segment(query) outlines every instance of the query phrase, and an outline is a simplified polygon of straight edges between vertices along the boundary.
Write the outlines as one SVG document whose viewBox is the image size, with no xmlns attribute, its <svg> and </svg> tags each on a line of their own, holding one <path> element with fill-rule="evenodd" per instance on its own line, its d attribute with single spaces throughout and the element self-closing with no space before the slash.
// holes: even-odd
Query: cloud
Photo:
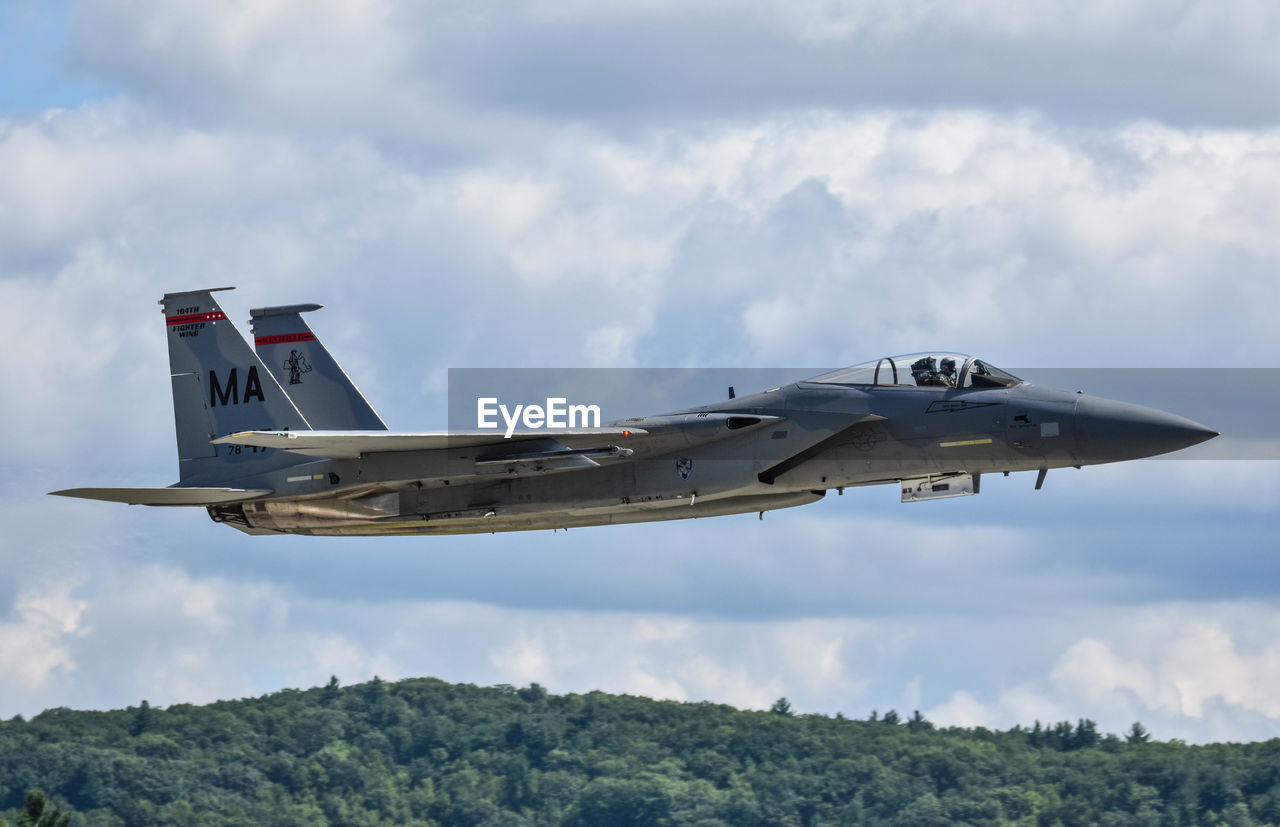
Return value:
<svg viewBox="0 0 1280 827">
<path fill-rule="evenodd" d="M 668 615 L 634 611 L 550 612 L 453 601 L 405 600 L 372 603 L 317 598 L 261 581 L 193 576 L 168 566 L 132 564 L 77 585 L 30 589 L 13 602 L 16 620 L 0 624 L 0 665 L 9 687 L 2 715 L 29 714 L 51 704 L 121 706 L 145 697 L 160 705 L 258 694 L 285 685 L 319 685 L 335 674 L 344 682 L 425 674 L 483 684 L 538 682 L 558 692 L 601 690 L 688 701 L 708 700 L 761 709 L 785 694 L 800 710 L 863 716 L 871 709 L 921 709 L 938 725 L 997 727 L 1089 717 L 1113 733 L 1139 719 L 1160 737 L 1255 739 L 1280 731 L 1280 710 L 1274 690 L 1280 658 L 1274 639 L 1280 615 L 1263 604 L 1164 604 L 1138 609 L 1119 606 L 1080 610 L 1067 617 L 1025 615 L 984 622 L 951 611 L 874 620 L 855 616 L 777 621 Z M 92 675 L 93 686 L 71 676 Z"/>
<path fill-rule="evenodd" d="M 1279 23 L 1273 8 L 1247 1 L 1230 4 L 1234 15 L 1207 14 L 1192 6 L 1172 10 L 1144 0 L 1084 2 L 1068 8 L 1047 0 L 1012 4 L 995 0 L 940 3 L 918 0 L 898 3 L 893 0 L 768 0 L 743 8 L 727 0 L 699 0 L 693 3 L 652 0 L 605 6 L 579 0 L 538 0 L 521 4 L 531 18 L 561 22 L 575 20 L 635 21 L 655 18 L 671 21 L 736 14 L 769 29 L 781 31 L 799 40 L 847 40 L 859 37 L 888 38 L 905 37 L 929 28 L 950 29 L 1012 39 L 1035 37 L 1066 40 L 1106 37 L 1133 37 L 1136 30 L 1146 30 L 1150 39 L 1175 31 L 1181 44 L 1214 33 L 1261 45 L 1257 31 Z M 1259 52 L 1257 57 L 1269 60 L 1275 56 Z"/>
<path fill-rule="evenodd" d="M 601 4 L 570 2 L 484 3 L 455 8 L 385 2 L 360 4 L 337 0 L 314 4 L 284 0 L 235 9 L 148 0 L 77 4 L 72 27 L 74 65 L 183 116 L 271 126 L 285 123 L 329 131 L 372 133 L 394 141 L 439 142 L 457 152 L 489 141 L 503 127 L 537 131 L 537 121 L 568 117 L 609 121 L 682 121 L 770 108 L 871 106 L 1037 108 L 1068 119 L 1114 121 L 1138 114 L 1183 123 L 1255 123 L 1272 121 L 1278 112 L 1273 97 L 1264 93 L 1280 72 L 1272 47 L 1280 22 L 1273 8 L 1250 0 L 1235 0 L 1209 13 L 1194 4 L 1174 7 L 1152 0 L 1063 6 L 1050 2 L 766 2 L 747 5 L 726 2 Z"/>
<path fill-rule="evenodd" d="M 287 105 L 289 111 L 280 113 L 297 123 L 333 103 L 358 108 L 368 115 L 406 101 L 396 99 L 410 44 L 406 30 L 397 26 L 394 4 L 332 1 L 323 3 L 273 2 L 220 10 L 196 3 L 158 4 L 129 0 L 112 6 L 85 4 L 78 7 L 73 30 L 79 58 L 100 72 L 145 75 L 158 91 L 188 98 L 192 107 L 227 105 L 229 97 L 240 94 L 243 108 Z M 370 101 L 369 91 L 382 89 L 382 94 Z M 164 72 L 148 71 L 158 66 L 166 67 Z"/>
<path fill-rule="evenodd" d="M 72 587 L 65 583 L 52 583 L 42 587 L 31 587 L 19 595 L 13 608 L 17 617 L 16 621 L 0 623 L 0 671 L 14 696 L 29 700 L 48 690 L 50 681 L 59 676 L 66 676 L 77 668 L 69 647 L 73 640 L 89 634 L 92 630 L 83 625 L 82 618 L 86 603 L 71 597 Z"/>
<path fill-rule="evenodd" d="M 1047 2 L 1015 7 L 998 1 L 962 3 L 756 3 L 638 4 L 620 10 L 586 10 L 583 3 L 537 4 L 528 19 L 517 12 L 499 20 L 478 16 L 467 22 L 465 44 L 441 65 L 457 88 L 495 108 L 603 121 L 630 128 L 638 121 L 681 121 L 767 109 L 898 106 L 936 108 L 977 106 L 1005 111 L 1033 108 L 1070 122 L 1114 122 L 1140 115 L 1178 123 L 1267 123 L 1275 118 L 1275 103 L 1256 93 L 1258 77 L 1274 77 L 1278 67 L 1266 38 L 1279 27 L 1274 13 L 1246 0 L 1237 5 L 1238 17 L 1206 15 L 1190 7 L 1174 9 L 1160 3 L 1094 4 L 1068 12 Z"/>
<path fill-rule="evenodd" d="M 1051 676 L 1092 701 L 1109 700 L 1131 693 L 1139 705 L 1164 714 L 1203 718 L 1208 704 L 1214 700 L 1273 718 L 1280 717 L 1280 698 L 1275 691 L 1280 672 L 1280 646 L 1272 644 L 1257 646 L 1242 645 L 1234 632 L 1218 619 L 1188 618 L 1175 612 L 1151 612 L 1140 616 L 1139 628 L 1114 645 L 1092 638 L 1083 639 L 1064 652 Z M 1274 626 L 1276 618 L 1263 618 L 1266 625 Z"/>
<path fill-rule="evenodd" d="M 1190 605 L 1180 602 L 1137 609 L 1106 610 L 1086 620 L 1093 633 L 1065 645 L 1047 673 L 994 692 L 957 690 L 927 713 L 932 720 L 945 725 L 1003 727 L 1035 720 L 1048 723 L 1082 716 L 1078 710 L 1088 710 L 1104 731 L 1122 732 L 1132 720 L 1140 720 L 1160 738 L 1254 740 L 1275 732 L 1280 715 L 1280 699 L 1274 689 L 1280 664 L 1280 649 L 1271 641 L 1280 616 L 1268 605 L 1243 603 Z M 1056 636 L 1068 630 L 1059 623 Z"/>
<path fill-rule="evenodd" d="M 942 725 L 964 727 L 992 727 L 992 709 L 980 702 L 967 691 L 960 690 L 955 692 L 947 702 L 931 709 L 926 717 Z"/>
<path fill-rule="evenodd" d="M 767 706 L 787 684 L 836 685 L 842 672 L 834 665 L 847 623 L 805 622 L 775 626 L 750 622 L 704 622 L 625 612 L 560 615 L 445 601 L 401 601 L 377 605 L 313 599 L 262 582 L 193 577 L 173 567 L 146 564 L 123 567 L 111 574 L 88 579 L 75 599 L 66 586 L 22 593 L 14 606 L 19 621 L 0 625 L 0 663 L 11 687 L 3 716 L 63 704 L 123 705 L 144 696 L 154 703 L 201 702 L 268 691 L 284 684 L 315 685 L 333 674 L 347 681 L 426 674 L 487 683 L 543 683 L 562 692 L 598 688 L 683 700 L 711 698 L 757 707 Z M 101 678 L 94 685 L 51 678 L 79 669 Z M 817 676 L 804 675 L 817 662 Z"/>
<path fill-rule="evenodd" d="M 956 344 L 1004 363 L 1105 362 L 1121 351 L 1131 363 L 1167 363 L 1170 353 L 1241 363 L 1279 345 L 1264 309 L 1274 291 L 1274 208 L 1256 183 L 1280 176 L 1280 136 L 1272 132 L 1186 131 L 1141 123 L 1117 132 L 1065 132 L 1040 119 L 971 112 L 778 115 L 702 133 L 624 141 L 574 129 L 494 164 L 466 163 L 443 169 L 359 141 L 317 144 L 269 135 L 168 126 L 137 107 L 109 104 L 10 126 L 0 139 L 0 169 L 23 171 L 1 211 L 12 220 L 0 266 L 11 309 L 2 333 L 31 344 L 48 363 L 93 372 L 112 384 L 142 346 L 162 361 L 158 334 L 133 334 L 142 303 L 166 290 L 252 278 L 258 287 L 243 299 L 256 304 L 305 298 L 340 301 L 343 307 L 317 317 L 337 330 L 376 318 L 379 335 L 352 341 L 356 364 L 381 365 L 387 353 L 423 350 L 417 319 L 434 314 L 423 377 L 461 359 L 512 364 L 850 363 L 880 353 Z M 429 382 L 402 383 L 377 374 L 360 384 L 395 407 L 418 409 Z M 26 311 L 52 278 L 61 288 L 54 327 Z M 1081 318 L 1091 318 L 1091 335 L 1037 336 L 1045 325 L 1076 333 Z M 500 318 L 502 335 L 452 318 Z M 364 272 L 376 272 L 380 291 L 361 290 Z M 1222 261 L 1232 262 L 1233 279 L 1215 280 Z M 589 294 L 589 306 L 566 299 Z"/>
</svg>

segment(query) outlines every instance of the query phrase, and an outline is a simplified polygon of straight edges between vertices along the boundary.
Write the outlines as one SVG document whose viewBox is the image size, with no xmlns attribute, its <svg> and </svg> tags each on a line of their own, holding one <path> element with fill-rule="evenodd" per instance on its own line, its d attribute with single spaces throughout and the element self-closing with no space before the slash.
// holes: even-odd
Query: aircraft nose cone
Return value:
<svg viewBox="0 0 1280 827">
<path fill-rule="evenodd" d="M 1218 436 L 1217 432 L 1191 420 L 1148 407 L 1105 399 L 1082 396 L 1077 399 L 1075 416 L 1078 447 L 1083 462 L 1095 463 L 1125 460 L 1158 455 L 1186 448 Z"/>
</svg>

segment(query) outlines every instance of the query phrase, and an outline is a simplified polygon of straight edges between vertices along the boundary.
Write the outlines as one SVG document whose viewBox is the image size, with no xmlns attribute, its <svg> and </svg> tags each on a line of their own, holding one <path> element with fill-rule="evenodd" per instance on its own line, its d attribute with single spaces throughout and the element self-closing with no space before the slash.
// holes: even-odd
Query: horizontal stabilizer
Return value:
<svg viewBox="0 0 1280 827">
<path fill-rule="evenodd" d="M 131 504 L 158 506 L 203 506 L 227 504 L 263 498 L 273 493 L 272 489 L 244 489 L 201 487 L 167 487 L 163 488 L 79 488 L 49 492 L 53 495 Z"/>
<path fill-rule="evenodd" d="M 442 431 L 417 433 L 330 431 L 252 431 L 235 433 L 213 440 L 213 444 L 234 444 L 278 449 L 306 455 L 328 458 L 354 458 L 373 453 L 507 446 L 523 441 L 551 439 L 569 448 L 598 446 L 601 438 L 625 440 L 629 437 L 647 435 L 643 429 L 605 428 L 556 428 L 530 431 L 516 431 L 509 439 L 499 430 Z"/>
</svg>

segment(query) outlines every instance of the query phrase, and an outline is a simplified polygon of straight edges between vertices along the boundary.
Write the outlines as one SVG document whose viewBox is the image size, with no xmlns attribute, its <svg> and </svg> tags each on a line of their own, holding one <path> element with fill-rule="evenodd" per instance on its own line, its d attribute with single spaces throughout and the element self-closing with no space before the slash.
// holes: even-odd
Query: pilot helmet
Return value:
<svg viewBox="0 0 1280 827">
<path fill-rule="evenodd" d="M 936 362 L 934 358 L 930 356 L 926 356 L 919 359 L 911 364 L 911 369 L 913 376 L 918 378 L 923 375 L 928 375 L 936 372 Z"/>
</svg>

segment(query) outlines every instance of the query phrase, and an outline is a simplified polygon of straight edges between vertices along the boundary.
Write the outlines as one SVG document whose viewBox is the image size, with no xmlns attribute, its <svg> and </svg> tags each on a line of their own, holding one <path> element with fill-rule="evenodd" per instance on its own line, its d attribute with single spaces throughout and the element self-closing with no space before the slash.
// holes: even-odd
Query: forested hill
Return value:
<svg viewBox="0 0 1280 827">
<path fill-rule="evenodd" d="M 935 728 L 919 716 L 901 722 L 895 713 L 866 721 L 793 714 L 782 700 L 769 712 L 742 711 L 723 705 L 674 703 L 600 693 L 554 696 L 534 686 L 481 688 L 422 678 L 389 683 L 376 680 L 363 685 L 285 691 L 255 699 L 159 709 L 146 705 L 113 712 L 46 711 L 29 721 L 0 722 L 0 807 L 12 825 L 28 791 L 40 789 L 76 824 L 232 824 L 649 825 L 1064 824 L 1280 824 L 1280 742 L 1199 746 L 1148 741 L 1138 727 L 1126 738 L 1099 734 L 1090 721 L 1001 732 Z"/>
</svg>

